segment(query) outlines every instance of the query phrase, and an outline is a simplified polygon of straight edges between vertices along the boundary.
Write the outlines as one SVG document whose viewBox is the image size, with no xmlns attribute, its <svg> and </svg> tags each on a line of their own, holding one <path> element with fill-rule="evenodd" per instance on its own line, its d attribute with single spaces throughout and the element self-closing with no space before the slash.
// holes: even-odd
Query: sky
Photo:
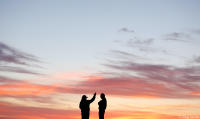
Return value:
<svg viewBox="0 0 200 119">
<path fill-rule="evenodd" d="M 100 93 L 105 93 L 108 104 L 105 115 L 105 119 L 200 119 L 200 21 L 200 1 L 196 0 L 118 0 L 103 0 L 99 1 L 87 0 L 82 1 L 74 0 L 8 0 L 0 0 L 0 119 L 81 119 L 81 113 L 78 105 L 81 99 L 82 95 L 87 95 L 89 100 L 96 91 L 97 96 L 94 102 L 90 105 L 91 110 L 90 119 L 94 119 L 98 118 L 98 101 L 100 101 Z"/>
</svg>

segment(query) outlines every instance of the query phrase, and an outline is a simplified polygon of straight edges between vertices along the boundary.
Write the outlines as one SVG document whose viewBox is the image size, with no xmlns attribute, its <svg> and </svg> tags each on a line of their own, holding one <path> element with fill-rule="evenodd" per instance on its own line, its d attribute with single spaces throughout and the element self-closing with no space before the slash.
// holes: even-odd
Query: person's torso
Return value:
<svg viewBox="0 0 200 119">
<path fill-rule="evenodd" d="M 89 101 L 86 100 L 86 101 L 81 102 L 81 110 L 90 110 L 90 105 Z"/>
<path fill-rule="evenodd" d="M 107 103 L 106 99 L 104 99 L 98 102 L 99 108 L 101 110 L 105 110 L 106 109 Z"/>
</svg>

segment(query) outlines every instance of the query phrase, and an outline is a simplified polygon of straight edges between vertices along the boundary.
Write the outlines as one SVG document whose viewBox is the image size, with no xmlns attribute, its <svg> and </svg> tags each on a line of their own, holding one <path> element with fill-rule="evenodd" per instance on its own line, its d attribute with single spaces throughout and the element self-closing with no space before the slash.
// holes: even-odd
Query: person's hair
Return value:
<svg viewBox="0 0 200 119">
<path fill-rule="evenodd" d="M 81 100 L 86 100 L 87 96 L 86 98 L 86 95 L 83 95 Z"/>
<path fill-rule="evenodd" d="M 105 94 L 103 93 L 102 92 L 100 96 L 103 100 L 105 98 Z"/>
</svg>

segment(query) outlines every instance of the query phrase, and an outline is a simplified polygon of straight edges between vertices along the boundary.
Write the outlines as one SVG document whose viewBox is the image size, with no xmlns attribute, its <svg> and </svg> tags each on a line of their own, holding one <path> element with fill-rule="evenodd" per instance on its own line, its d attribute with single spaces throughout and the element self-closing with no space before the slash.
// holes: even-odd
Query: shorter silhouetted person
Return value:
<svg viewBox="0 0 200 119">
<path fill-rule="evenodd" d="M 90 103 L 91 103 L 95 100 L 96 96 L 96 94 L 95 92 L 91 100 L 87 100 L 87 96 L 85 95 L 83 95 L 81 101 L 79 105 L 80 110 L 81 108 L 81 113 L 82 119 L 89 119 L 90 107 Z"/>
<path fill-rule="evenodd" d="M 105 94 L 103 93 L 101 93 L 100 98 L 101 96 L 102 101 L 101 99 L 98 103 L 99 107 L 99 119 L 104 119 L 104 116 L 107 105 L 107 101 L 105 97 Z"/>
</svg>

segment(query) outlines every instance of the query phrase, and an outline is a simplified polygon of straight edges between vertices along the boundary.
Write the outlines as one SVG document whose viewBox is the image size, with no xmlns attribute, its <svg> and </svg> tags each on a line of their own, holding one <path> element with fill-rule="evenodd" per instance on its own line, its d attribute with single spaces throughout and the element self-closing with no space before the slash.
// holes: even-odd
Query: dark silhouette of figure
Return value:
<svg viewBox="0 0 200 119">
<path fill-rule="evenodd" d="M 90 103 L 91 103 L 95 100 L 96 96 L 96 94 L 95 92 L 91 100 L 87 100 L 87 96 L 85 95 L 83 95 L 81 101 L 79 105 L 79 107 L 81 110 L 82 119 L 89 119 L 90 107 Z"/>
<path fill-rule="evenodd" d="M 101 93 L 100 98 L 101 96 L 102 101 L 101 99 L 98 103 L 99 107 L 99 119 L 104 119 L 104 116 L 107 105 L 107 101 L 105 97 L 105 94 L 103 93 Z"/>
</svg>

